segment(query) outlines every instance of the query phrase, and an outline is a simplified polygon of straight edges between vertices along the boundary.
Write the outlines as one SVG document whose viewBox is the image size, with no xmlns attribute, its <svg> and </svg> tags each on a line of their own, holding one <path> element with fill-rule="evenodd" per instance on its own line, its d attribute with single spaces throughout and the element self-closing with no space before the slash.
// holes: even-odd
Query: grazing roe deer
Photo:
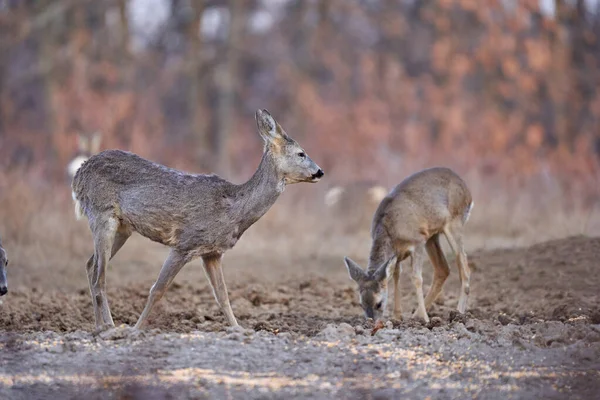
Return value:
<svg viewBox="0 0 600 400">
<path fill-rule="evenodd" d="M 78 134 L 78 150 L 75 157 L 71 160 L 67 166 L 67 173 L 70 179 L 73 179 L 77 171 L 81 166 L 82 164 L 99 151 L 101 140 L 101 132 L 96 132 L 89 135 Z"/>
<path fill-rule="evenodd" d="M 0 296 L 4 296 L 8 291 L 8 287 L 6 273 L 6 268 L 8 264 L 8 260 L 6 251 L 2 246 L 1 238 L 0 240 Z"/>
<path fill-rule="evenodd" d="M 324 202 L 328 210 L 337 223 L 336 225 L 345 233 L 354 233 L 358 230 L 368 230 L 372 216 L 380 202 L 388 194 L 388 189 L 372 181 L 364 180 L 335 186 L 329 189 L 325 195 Z"/>
<path fill-rule="evenodd" d="M 429 322 L 427 311 L 440 293 L 450 271 L 448 264 L 440 244 L 440 234 L 444 234 L 457 257 L 457 262 L 461 284 L 461 291 L 458 303 L 458 312 L 465 313 L 470 289 L 470 272 L 463 244 L 462 232 L 473 206 L 472 196 L 464 181 L 449 168 L 431 168 L 419 172 L 407 178 L 392 190 L 389 195 L 382 200 L 373 218 L 371 234 L 372 243 L 368 266 L 366 271 L 349 258 L 345 257 L 345 263 L 351 278 L 358 284 L 361 305 L 367 317 L 378 319 L 386 308 L 387 296 L 387 282 L 393 271 L 394 285 L 394 317 L 401 318 L 400 296 L 398 285 L 401 261 L 410 256 L 418 304 L 415 315 Z M 434 269 L 433 282 L 425 300 L 423 298 L 422 279 L 422 264 L 426 254 L 428 254 Z"/>
<path fill-rule="evenodd" d="M 114 326 L 105 291 L 105 275 L 109 261 L 122 246 L 134 231 L 154 241 L 169 246 L 171 250 L 150 293 L 145 307 L 135 327 L 142 327 L 155 303 L 159 300 L 182 267 L 196 257 L 202 258 L 205 271 L 218 304 L 232 326 L 238 325 L 231 308 L 222 271 L 221 261 L 223 254 L 234 246 L 244 232 L 268 211 L 288 184 L 319 181 L 324 173 L 295 141 L 288 136 L 267 110 L 257 110 L 256 115 L 258 130 L 265 143 L 262 159 L 256 172 L 246 183 L 235 185 L 215 175 L 189 174 L 151 162 L 131 153 L 117 150 L 108 150 L 91 157 L 77 172 L 72 185 L 77 214 L 87 216 L 94 240 L 95 254 L 87 261 L 87 271 L 97 327 L 104 325 Z"/>
</svg>

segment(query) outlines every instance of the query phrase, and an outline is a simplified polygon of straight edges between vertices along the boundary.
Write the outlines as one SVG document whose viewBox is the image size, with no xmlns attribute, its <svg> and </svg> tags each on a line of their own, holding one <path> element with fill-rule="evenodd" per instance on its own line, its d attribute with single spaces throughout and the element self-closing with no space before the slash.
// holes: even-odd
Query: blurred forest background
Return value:
<svg viewBox="0 0 600 400">
<path fill-rule="evenodd" d="M 101 132 L 102 148 L 123 148 L 164 164 L 196 172 L 214 171 L 237 182 L 249 177 L 259 162 L 261 145 L 253 119 L 256 108 L 267 108 L 327 173 L 320 191 L 335 183 L 374 178 L 388 187 L 419 168 L 446 164 L 465 176 L 483 205 L 503 199 L 498 219 L 505 224 L 530 193 L 523 215 L 530 216 L 532 208 L 540 221 L 556 215 L 555 209 L 583 212 L 579 227 L 590 219 L 600 195 L 600 40 L 600 1 L 592 0 L 175 0 L 0 0 L 0 169 L 0 199 L 9 211 L 8 201 L 24 208 L 30 196 L 14 194 L 15 181 L 35 191 L 59 187 L 68 193 L 65 168 L 77 151 L 77 135 Z"/>
</svg>

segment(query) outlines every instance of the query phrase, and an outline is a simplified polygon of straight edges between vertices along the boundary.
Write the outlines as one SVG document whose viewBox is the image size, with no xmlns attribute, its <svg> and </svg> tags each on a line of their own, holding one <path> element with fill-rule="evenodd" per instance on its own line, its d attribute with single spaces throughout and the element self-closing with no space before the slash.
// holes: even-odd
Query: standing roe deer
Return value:
<svg viewBox="0 0 600 400">
<path fill-rule="evenodd" d="M 449 168 L 431 168 L 419 172 L 407 178 L 392 190 L 389 195 L 382 200 L 373 218 L 371 234 L 372 243 L 368 266 L 366 271 L 349 258 L 345 257 L 345 263 L 351 278 L 358 284 L 361 305 L 367 317 L 378 319 L 386 308 L 387 296 L 387 281 L 393 273 L 394 283 L 394 317 L 401 318 L 400 296 L 398 285 L 400 269 L 400 262 L 410 256 L 418 304 L 415 315 L 429 322 L 427 311 L 438 296 L 450 270 L 440 244 L 440 234 L 444 234 L 457 257 L 457 262 L 461 284 L 461 291 L 458 304 L 458 310 L 461 314 L 466 311 L 470 280 L 470 271 L 463 245 L 462 232 L 473 206 L 472 196 L 464 181 Z M 425 300 L 423 299 L 422 278 L 422 264 L 426 252 L 429 256 L 434 268 L 433 282 Z"/>
<path fill-rule="evenodd" d="M 77 171 L 85 161 L 89 159 L 93 155 L 97 153 L 100 147 L 101 139 L 101 132 L 96 132 L 90 135 L 78 134 L 78 148 L 77 155 L 71 160 L 67 166 L 67 173 L 70 179 L 73 179 Z"/>
<path fill-rule="evenodd" d="M 289 137 L 267 110 L 257 110 L 256 115 L 258 130 L 265 143 L 262 159 L 256 172 L 246 183 L 235 185 L 215 175 L 189 174 L 151 162 L 131 153 L 117 150 L 108 150 L 91 157 L 77 172 L 72 185 L 77 214 L 87 216 L 94 239 L 95 253 L 87 262 L 87 271 L 97 327 L 104 325 L 114 326 L 105 291 L 105 274 L 108 262 L 123 245 L 134 231 L 152 240 L 172 248 L 150 293 L 145 307 L 135 326 L 139 328 L 143 326 L 153 306 L 164 294 L 169 285 L 183 266 L 196 257 L 201 257 L 216 300 L 231 326 L 238 325 L 231 308 L 221 266 L 223 253 L 232 248 L 246 230 L 268 211 L 288 184 L 319 181 L 324 173 L 294 140 Z"/>
<path fill-rule="evenodd" d="M 8 287 L 6 273 L 6 269 L 8 262 L 7 254 L 2 245 L 1 238 L 0 241 L 0 296 L 4 296 L 8 291 Z"/>
</svg>

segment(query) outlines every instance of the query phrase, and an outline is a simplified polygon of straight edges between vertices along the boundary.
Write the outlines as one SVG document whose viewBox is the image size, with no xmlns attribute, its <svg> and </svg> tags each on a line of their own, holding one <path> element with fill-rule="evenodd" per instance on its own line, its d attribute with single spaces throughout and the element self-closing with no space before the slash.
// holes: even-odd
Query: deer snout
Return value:
<svg viewBox="0 0 600 400">
<path fill-rule="evenodd" d="M 320 169 L 310 177 L 314 180 L 313 181 L 319 180 L 323 175 L 324 177 L 324 171 L 321 169 Z"/>
<path fill-rule="evenodd" d="M 8 290 L 7 286 L 3 285 L 5 286 L 0 286 L 0 296 L 5 296 L 3 295 L 7 294 Z"/>
</svg>

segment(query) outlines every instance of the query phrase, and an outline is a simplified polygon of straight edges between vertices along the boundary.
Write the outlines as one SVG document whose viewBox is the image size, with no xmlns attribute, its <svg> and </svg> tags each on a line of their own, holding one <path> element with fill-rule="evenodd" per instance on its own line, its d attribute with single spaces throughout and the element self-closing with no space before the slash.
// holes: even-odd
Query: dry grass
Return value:
<svg viewBox="0 0 600 400">
<path fill-rule="evenodd" d="M 80 287 L 86 282 L 82 266 L 93 250 L 91 238 L 86 221 L 75 220 L 68 184 L 51 186 L 41 185 L 36 186 L 15 176 L 3 176 L 0 182 L 0 234 L 11 259 L 10 279 L 24 285 L 44 285 L 36 279 L 48 274 L 34 273 L 40 269 L 47 269 L 60 276 L 64 275 L 64 285 Z M 510 182 L 490 182 L 474 174 L 467 174 L 465 178 L 471 187 L 476 204 L 467 229 L 466 243 L 469 249 L 522 246 L 577 234 L 600 235 L 600 204 L 589 201 L 589 194 L 563 190 L 555 181 L 552 185 L 531 181 L 524 188 L 511 187 Z M 324 185 L 296 185 L 289 187 L 272 209 L 244 235 L 236 247 L 228 255 L 229 259 L 254 260 L 264 263 L 266 253 L 272 259 L 292 263 L 297 259 L 306 259 L 306 255 L 315 260 L 338 258 L 348 255 L 364 263 L 368 254 L 370 243 L 368 225 L 360 232 L 345 234 L 338 228 L 339 224 L 328 213 L 323 203 Z M 118 262 L 153 264 L 157 271 L 168 250 L 141 237 L 133 237 L 119 255 Z M 72 270 L 81 272 L 74 276 Z M 138 269 L 132 268 L 132 274 Z M 133 275 L 129 279 L 139 278 Z"/>
</svg>

